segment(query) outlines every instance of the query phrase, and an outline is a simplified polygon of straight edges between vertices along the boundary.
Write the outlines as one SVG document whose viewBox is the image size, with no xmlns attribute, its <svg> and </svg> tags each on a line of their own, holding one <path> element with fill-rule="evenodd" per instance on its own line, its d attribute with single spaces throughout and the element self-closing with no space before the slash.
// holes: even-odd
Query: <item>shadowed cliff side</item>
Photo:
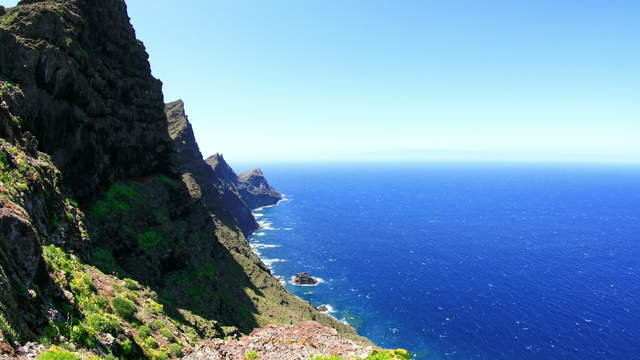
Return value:
<svg viewBox="0 0 640 360">
<path fill-rule="evenodd" d="M 198 193 L 199 197 L 212 212 L 217 214 L 221 218 L 229 218 L 222 215 L 226 213 L 233 218 L 227 223 L 232 228 L 237 223 L 246 238 L 259 227 L 250 211 L 239 196 L 222 183 L 216 175 L 214 171 L 203 159 L 195 139 L 192 128 L 185 113 L 184 104 L 181 100 L 166 104 L 165 109 L 169 126 L 169 133 L 174 142 L 177 151 L 182 172 L 191 174 L 195 181 L 191 181 L 189 185 L 193 193 Z M 198 188 L 197 183 L 210 185 Z"/>
<path fill-rule="evenodd" d="M 276 204 L 284 197 L 269 185 L 261 169 L 256 169 L 237 175 L 225 160 L 222 154 L 217 153 L 206 159 L 206 163 L 212 167 L 219 180 L 232 192 L 237 194 L 247 206 L 252 209 Z"/>
<path fill-rule="evenodd" d="M 313 319 L 363 343 L 352 328 L 316 311 L 312 306 L 287 292 L 252 251 L 230 212 L 220 201 L 215 181 L 196 160 L 200 154 L 187 121 L 167 123 L 160 82 L 151 76 L 147 55 L 128 20 L 125 3 L 120 0 L 54 0 L 46 1 L 26 1 L 0 15 L 0 183 L 0 344 L 36 339 L 47 344 L 70 344 L 79 349 L 131 359 L 176 357 L 204 338 L 227 336 L 269 324 L 288 324 Z"/>
</svg>

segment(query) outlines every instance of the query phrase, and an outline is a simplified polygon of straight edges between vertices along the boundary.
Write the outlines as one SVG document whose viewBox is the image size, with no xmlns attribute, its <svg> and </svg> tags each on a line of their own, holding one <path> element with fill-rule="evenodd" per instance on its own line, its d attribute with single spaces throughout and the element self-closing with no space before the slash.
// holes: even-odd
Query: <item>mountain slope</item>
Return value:
<svg viewBox="0 0 640 360">
<path fill-rule="evenodd" d="M 205 338 L 228 336 L 269 324 L 288 324 L 313 319 L 363 343 L 353 329 L 315 310 L 312 306 L 287 292 L 251 250 L 238 224 L 220 196 L 215 179 L 207 176 L 208 170 L 197 161 L 199 151 L 187 122 L 168 122 L 160 82 L 151 76 L 148 57 L 129 22 L 124 1 L 118 0 L 31 0 L 0 13 L 0 179 L 0 346 L 35 339 L 46 344 L 73 344 L 77 349 L 127 358 L 151 358 L 176 357 Z"/>
</svg>

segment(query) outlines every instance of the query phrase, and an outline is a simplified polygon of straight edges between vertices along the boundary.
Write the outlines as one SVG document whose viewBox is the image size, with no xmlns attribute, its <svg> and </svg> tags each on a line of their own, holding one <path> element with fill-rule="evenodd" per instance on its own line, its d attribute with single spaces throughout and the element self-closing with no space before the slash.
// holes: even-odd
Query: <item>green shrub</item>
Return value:
<svg viewBox="0 0 640 360">
<path fill-rule="evenodd" d="M 182 348 L 180 344 L 174 343 L 170 345 L 170 353 L 173 357 L 178 358 L 182 357 L 183 355 Z"/>
<path fill-rule="evenodd" d="M 164 306 L 161 304 L 157 303 L 153 301 L 150 301 L 148 305 L 150 310 L 155 314 L 163 314 L 164 312 Z"/>
<path fill-rule="evenodd" d="M 70 283 L 70 287 L 72 292 L 75 296 L 84 297 L 90 297 L 95 293 L 95 289 L 93 285 L 91 277 L 81 272 L 73 272 L 73 278 Z"/>
<path fill-rule="evenodd" d="M 110 314 L 103 314 L 95 313 L 87 316 L 87 317 L 84 321 L 87 325 L 98 332 L 103 333 L 109 333 L 115 335 L 121 330 L 120 321 L 116 317 Z"/>
<path fill-rule="evenodd" d="M 72 326 L 71 331 L 71 342 L 75 344 L 82 345 L 90 348 L 94 347 L 98 343 L 97 338 L 97 332 L 91 327 L 84 323 L 80 323 L 80 324 Z"/>
<path fill-rule="evenodd" d="M 125 287 L 130 290 L 139 290 L 140 288 L 140 286 L 138 282 L 129 278 L 125 278 L 124 280 L 125 284 Z"/>
<path fill-rule="evenodd" d="M 160 247 L 165 243 L 165 238 L 161 235 L 155 230 L 151 229 L 142 234 L 138 235 L 138 243 L 140 247 L 146 250 L 154 250 Z"/>
<path fill-rule="evenodd" d="M 136 310 L 135 304 L 130 300 L 121 297 L 117 297 L 112 300 L 112 305 L 116 314 L 127 320 L 132 320 L 134 314 Z"/>
<path fill-rule="evenodd" d="M 165 351 L 157 351 L 152 354 L 152 360 L 168 360 L 169 356 L 168 355 Z"/>
<path fill-rule="evenodd" d="M 256 352 L 252 350 L 245 354 L 245 359 L 250 360 L 255 360 L 259 359 L 259 354 Z"/>
<path fill-rule="evenodd" d="M 21 120 L 18 116 L 12 115 L 10 117 L 12 125 L 16 127 L 20 127 L 22 125 L 22 121 Z"/>
<path fill-rule="evenodd" d="M 174 336 L 168 328 L 165 327 L 161 329 L 161 331 L 162 335 L 170 341 L 174 340 Z"/>
<path fill-rule="evenodd" d="M 150 336 L 151 334 L 151 330 L 148 326 L 144 325 L 138 328 L 138 336 L 139 336 L 144 339 Z"/>
<path fill-rule="evenodd" d="M 165 322 L 159 319 L 152 324 L 152 326 L 155 330 L 159 330 L 165 328 L 166 326 Z"/>
<path fill-rule="evenodd" d="M 154 337 L 149 336 L 144 340 L 144 344 L 148 347 L 153 349 L 157 349 L 158 348 L 158 344 Z"/>
<path fill-rule="evenodd" d="M 36 359 L 40 360 L 80 360 L 80 357 L 71 352 L 57 347 L 53 347 L 48 350 L 42 354 Z"/>
<path fill-rule="evenodd" d="M 6 318 L 4 314 L 0 312 L 0 332 L 2 332 L 7 340 L 12 341 L 18 340 L 19 337 L 17 333 L 13 328 Z"/>
<path fill-rule="evenodd" d="M 410 355 L 406 350 L 402 349 L 395 350 L 377 350 L 373 352 L 370 356 L 365 359 L 367 360 L 410 360 Z"/>
<path fill-rule="evenodd" d="M 119 344 L 122 350 L 122 352 L 125 357 L 129 357 L 133 352 L 134 348 L 133 344 L 131 340 L 127 338 L 126 340 L 122 341 L 118 341 Z"/>
</svg>

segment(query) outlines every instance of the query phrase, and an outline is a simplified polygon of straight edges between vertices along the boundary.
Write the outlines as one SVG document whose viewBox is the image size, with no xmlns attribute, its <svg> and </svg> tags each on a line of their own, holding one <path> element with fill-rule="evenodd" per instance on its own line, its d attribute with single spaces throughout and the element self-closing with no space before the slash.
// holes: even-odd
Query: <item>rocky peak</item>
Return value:
<svg viewBox="0 0 640 360">
<path fill-rule="evenodd" d="M 141 176 L 148 173 L 171 173 L 171 143 L 167 133 L 161 82 L 152 76 L 145 47 L 136 38 L 128 17 L 125 3 L 121 0 L 67 0 L 63 1 L 22 1 L 19 6 L 7 9 L 0 22 L 0 73 L 3 78 L 19 85 L 24 94 L 24 101 L 14 105 L 12 111 L 22 118 L 24 130 L 30 131 L 38 139 L 39 150 L 50 154 L 54 162 L 65 174 L 64 183 L 81 199 L 88 198 L 97 188 L 121 179 Z"/>
<path fill-rule="evenodd" d="M 222 154 L 216 153 L 205 160 L 213 169 L 215 171 L 216 175 L 221 181 L 226 182 L 234 183 L 234 184 L 238 182 L 238 177 L 231 167 L 225 160 Z"/>
<path fill-rule="evenodd" d="M 185 112 L 185 106 L 183 100 L 178 100 L 165 105 L 165 109 L 167 117 L 168 131 L 178 155 L 179 171 L 184 174 L 183 178 L 187 181 L 189 190 L 194 197 L 202 200 L 210 213 L 215 214 L 223 220 L 228 217 L 234 218 L 229 223 L 230 228 L 237 225 L 246 237 L 259 227 L 250 210 L 242 200 L 235 189 L 226 185 L 216 174 L 220 172 L 228 172 L 235 176 L 220 154 L 209 159 L 217 165 L 218 170 L 204 161 L 195 138 L 192 127 Z"/>
</svg>

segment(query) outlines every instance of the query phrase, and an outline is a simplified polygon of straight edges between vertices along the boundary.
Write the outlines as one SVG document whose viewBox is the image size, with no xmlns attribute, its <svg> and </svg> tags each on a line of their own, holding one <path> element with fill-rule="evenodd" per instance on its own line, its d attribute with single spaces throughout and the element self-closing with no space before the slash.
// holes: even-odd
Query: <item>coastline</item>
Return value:
<svg viewBox="0 0 640 360">
<path fill-rule="evenodd" d="M 268 258 L 263 254 L 262 249 L 279 248 L 283 246 L 280 244 L 270 244 L 261 242 L 259 238 L 267 235 L 267 231 L 290 231 L 294 228 L 283 228 L 273 227 L 273 223 L 267 219 L 265 215 L 262 211 L 279 206 L 286 202 L 290 201 L 286 194 L 282 194 L 282 198 L 276 204 L 259 207 L 250 211 L 260 226 L 247 238 L 247 240 L 251 249 L 269 270 L 274 278 L 276 278 L 287 291 L 307 302 L 308 300 L 293 293 L 288 289 L 286 289 L 286 284 L 301 287 L 316 287 L 326 282 L 324 279 L 316 276 L 312 277 L 318 282 L 315 284 L 298 284 L 294 282 L 295 275 L 290 276 L 288 281 L 285 274 L 279 274 L 274 271 L 273 265 L 277 263 L 288 262 L 288 259 L 272 258 Z M 333 315 L 338 312 L 332 305 L 323 303 L 317 306 L 310 303 L 313 306 L 320 312 L 335 319 L 347 325 L 352 326 L 344 319 L 340 319 Z"/>
</svg>

